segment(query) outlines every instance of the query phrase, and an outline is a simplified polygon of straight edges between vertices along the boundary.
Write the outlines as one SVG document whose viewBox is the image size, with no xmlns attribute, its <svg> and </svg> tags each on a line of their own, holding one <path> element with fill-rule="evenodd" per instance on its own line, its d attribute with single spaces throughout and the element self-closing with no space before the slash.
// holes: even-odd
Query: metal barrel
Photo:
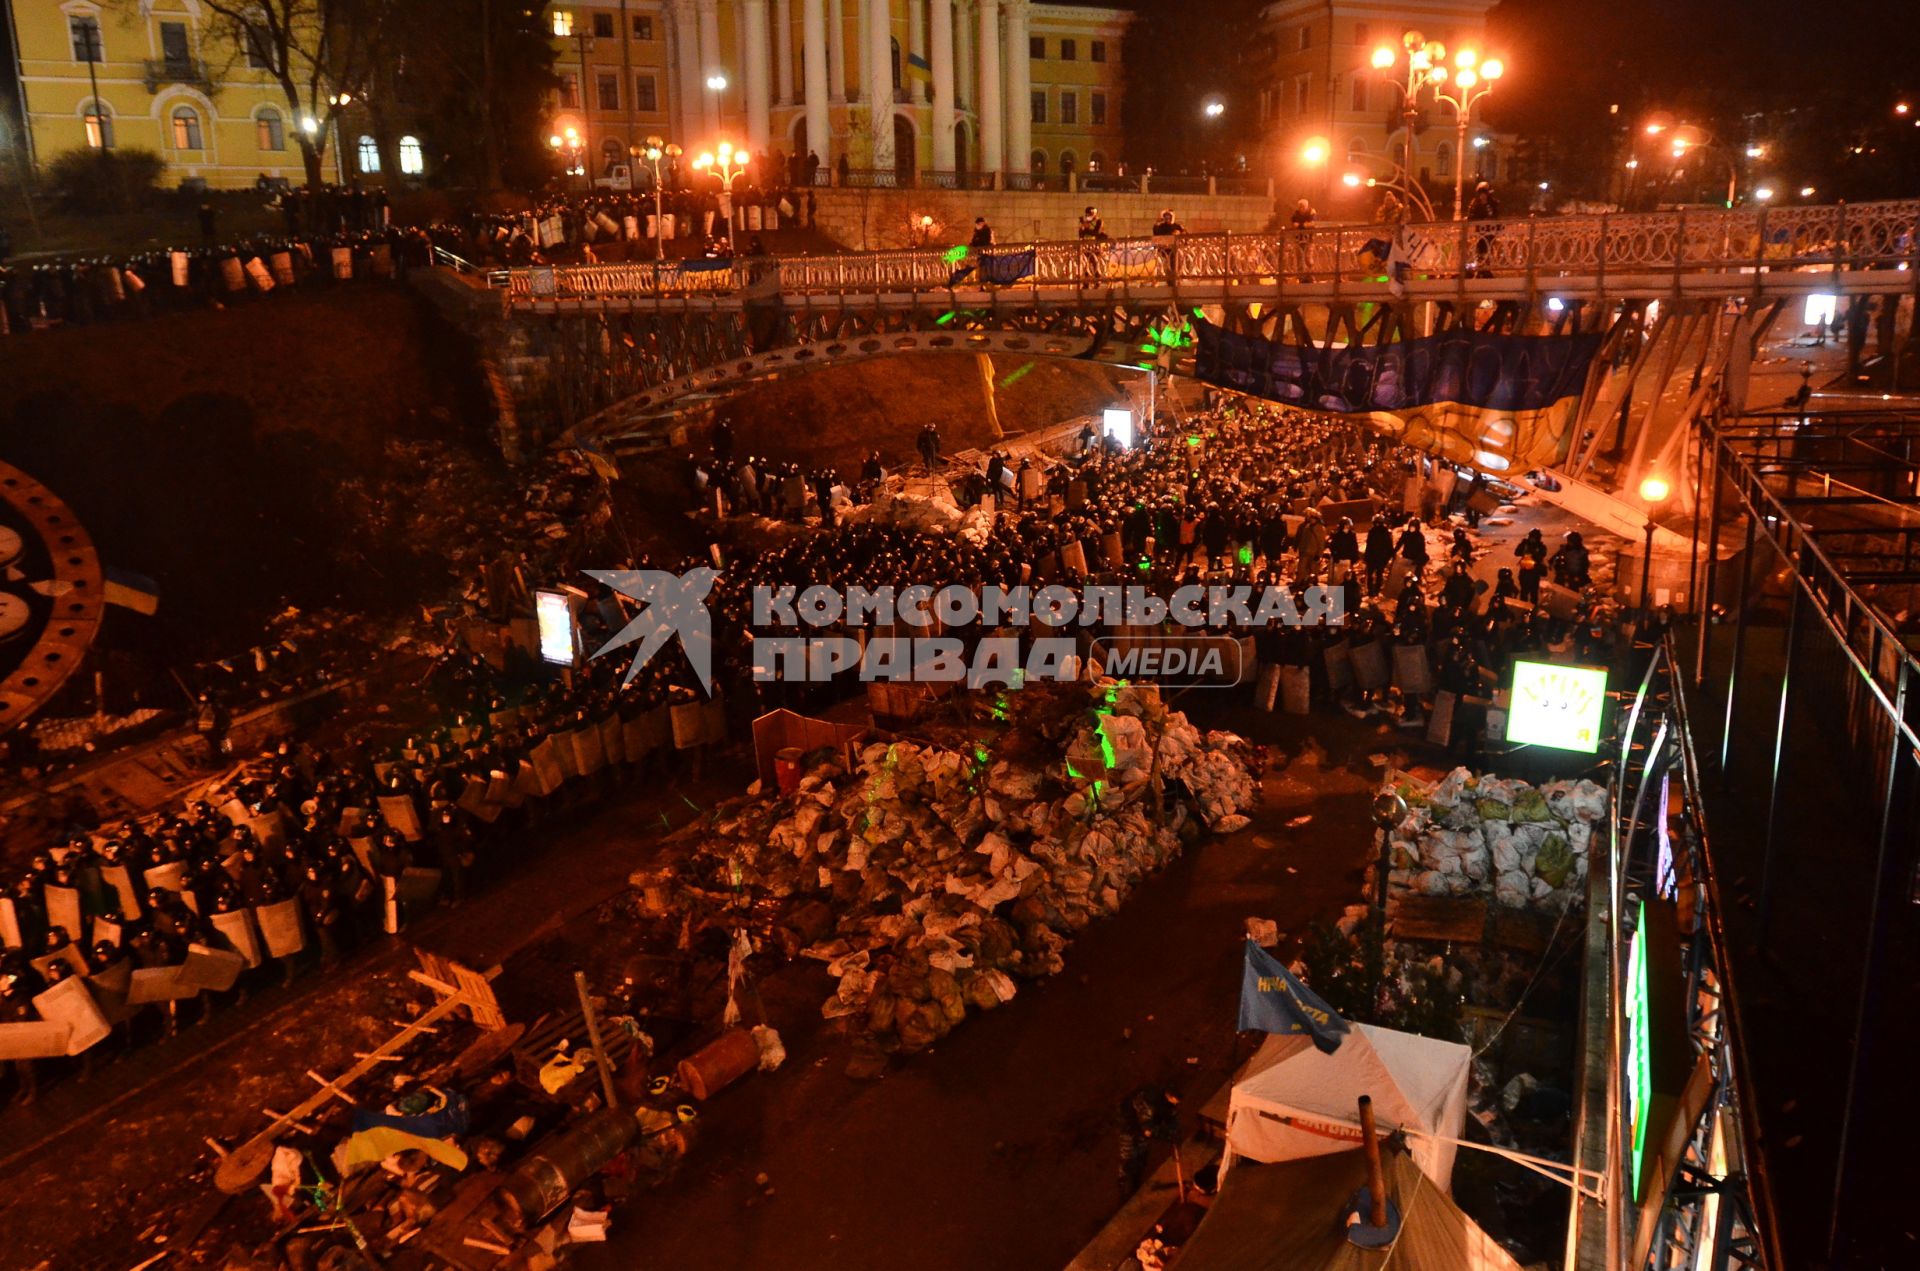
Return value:
<svg viewBox="0 0 1920 1271">
<path fill-rule="evenodd" d="M 638 1129 L 632 1110 L 609 1108 L 595 1112 L 553 1140 L 542 1151 L 526 1159 L 500 1189 L 510 1210 L 524 1225 L 539 1221 L 563 1202 L 579 1184 L 589 1178 L 632 1142 Z"/>
</svg>

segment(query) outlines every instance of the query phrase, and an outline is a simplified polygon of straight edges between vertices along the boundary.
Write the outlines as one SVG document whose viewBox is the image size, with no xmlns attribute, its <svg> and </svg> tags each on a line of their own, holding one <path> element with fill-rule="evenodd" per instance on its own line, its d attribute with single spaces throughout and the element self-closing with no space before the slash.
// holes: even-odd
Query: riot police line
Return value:
<svg viewBox="0 0 1920 1271">
<path fill-rule="evenodd" d="M 289 742 L 249 763 L 207 795 L 159 814 L 71 835 L 10 881 L 0 907 L 0 1059 L 12 1060 L 14 1101 L 32 1100 L 46 1069 L 74 1068 L 84 1078 L 98 1061 L 210 1017 L 222 1002 L 243 1002 L 249 990 L 309 970 L 332 973 L 351 953 L 397 933 L 439 901 L 459 905 L 475 882 L 488 882 L 537 849 L 561 820 L 642 775 L 654 780 L 700 762 L 700 751 L 726 739 L 725 698 L 703 694 L 664 660 L 622 688 L 621 667 L 606 659 L 562 677 L 523 673 L 526 661 L 448 651 L 425 678 L 439 724 L 384 746 L 357 737 L 334 749 Z"/>
<path fill-rule="evenodd" d="M 330 234 L 259 236 L 228 244 L 158 249 L 126 255 L 88 255 L 48 262 L 0 264 L 0 337 L 69 325 L 80 325 L 237 304 L 280 291 L 403 277 L 409 269 L 431 265 L 433 238 L 427 230 L 390 227 L 376 230 Z"/>
</svg>

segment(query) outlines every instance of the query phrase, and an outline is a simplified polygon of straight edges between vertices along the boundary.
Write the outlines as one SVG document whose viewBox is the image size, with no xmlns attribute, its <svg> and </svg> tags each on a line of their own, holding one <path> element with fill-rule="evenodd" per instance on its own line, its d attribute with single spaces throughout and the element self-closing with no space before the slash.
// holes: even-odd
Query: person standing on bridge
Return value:
<svg viewBox="0 0 1920 1271">
<path fill-rule="evenodd" d="M 994 231 L 990 225 L 984 217 L 975 217 L 974 228 L 968 245 L 974 249 L 991 248 L 994 244 Z"/>
<path fill-rule="evenodd" d="M 939 459 L 941 440 L 936 426 L 929 422 L 920 431 L 917 441 L 917 448 L 922 461 L 930 476 Z"/>
</svg>

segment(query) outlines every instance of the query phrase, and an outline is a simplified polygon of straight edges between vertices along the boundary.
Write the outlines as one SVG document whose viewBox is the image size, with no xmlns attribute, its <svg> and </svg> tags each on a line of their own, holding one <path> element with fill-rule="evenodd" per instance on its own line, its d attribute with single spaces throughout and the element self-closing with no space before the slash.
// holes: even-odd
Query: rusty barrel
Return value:
<svg viewBox="0 0 1920 1271">
<path fill-rule="evenodd" d="M 758 1066 L 760 1049 L 749 1029 L 736 1028 L 725 1033 L 678 1065 L 677 1076 L 679 1084 L 699 1100 L 704 1101 Z"/>
<path fill-rule="evenodd" d="M 549 1142 L 544 1149 L 525 1160 L 500 1188 L 510 1211 L 525 1225 L 537 1222 L 567 1199 L 575 1188 L 599 1170 L 634 1140 L 638 1125 L 631 1109 L 609 1109 L 597 1111 Z"/>
</svg>

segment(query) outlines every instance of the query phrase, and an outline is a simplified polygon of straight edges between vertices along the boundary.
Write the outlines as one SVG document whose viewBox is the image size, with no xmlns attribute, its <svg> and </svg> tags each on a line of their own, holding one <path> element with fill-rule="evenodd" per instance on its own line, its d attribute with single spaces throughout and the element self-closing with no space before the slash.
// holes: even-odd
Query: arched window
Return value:
<svg viewBox="0 0 1920 1271">
<path fill-rule="evenodd" d="M 113 119 L 110 108 L 97 100 L 87 104 L 83 119 L 88 148 L 111 150 L 114 146 L 114 136 Z"/>
<path fill-rule="evenodd" d="M 1363 163 L 1369 152 L 1366 140 L 1361 137 L 1355 137 L 1350 140 L 1347 150 L 1347 160 L 1349 164 L 1356 164 Z"/>
<path fill-rule="evenodd" d="M 1451 177 L 1453 169 L 1453 156 L 1451 143 L 1443 142 L 1438 147 L 1436 152 L 1435 167 L 1436 174 L 1443 178 Z"/>
<path fill-rule="evenodd" d="M 263 151 L 282 151 L 286 148 L 283 118 L 277 110 L 267 107 L 260 110 L 256 116 L 256 123 L 259 149 Z"/>
<path fill-rule="evenodd" d="M 381 170 L 379 149 L 375 139 L 367 135 L 360 135 L 356 144 L 358 170 L 364 174 L 378 174 Z"/>
<path fill-rule="evenodd" d="M 1048 166 L 1048 157 L 1045 151 L 1036 149 L 1030 154 L 1030 171 L 1036 175 L 1044 175 Z"/>
<path fill-rule="evenodd" d="M 174 108 L 171 113 L 173 144 L 175 149 L 197 151 L 203 148 L 202 126 L 200 117 L 196 109 L 186 104 Z"/>
<path fill-rule="evenodd" d="M 1077 164 L 1077 158 L 1072 150 L 1062 151 L 1059 161 L 1059 169 L 1062 175 L 1068 175 L 1075 171 Z"/>
<path fill-rule="evenodd" d="M 421 144 L 417 138 L 410 135 L 401 137 L 399 145 L 399 165 L 402 173 L 408 175 L 421 175 L 424 171 L 424 156 Z"/>
<path fill-rule="evenodd" d="M 1104 153 L 1096 150 L 1090 154 L 1087 169 L 1088 173 L 1097 173 L 1105 171 L 1106 165 L 1106 157 Z"/>
</svg>

